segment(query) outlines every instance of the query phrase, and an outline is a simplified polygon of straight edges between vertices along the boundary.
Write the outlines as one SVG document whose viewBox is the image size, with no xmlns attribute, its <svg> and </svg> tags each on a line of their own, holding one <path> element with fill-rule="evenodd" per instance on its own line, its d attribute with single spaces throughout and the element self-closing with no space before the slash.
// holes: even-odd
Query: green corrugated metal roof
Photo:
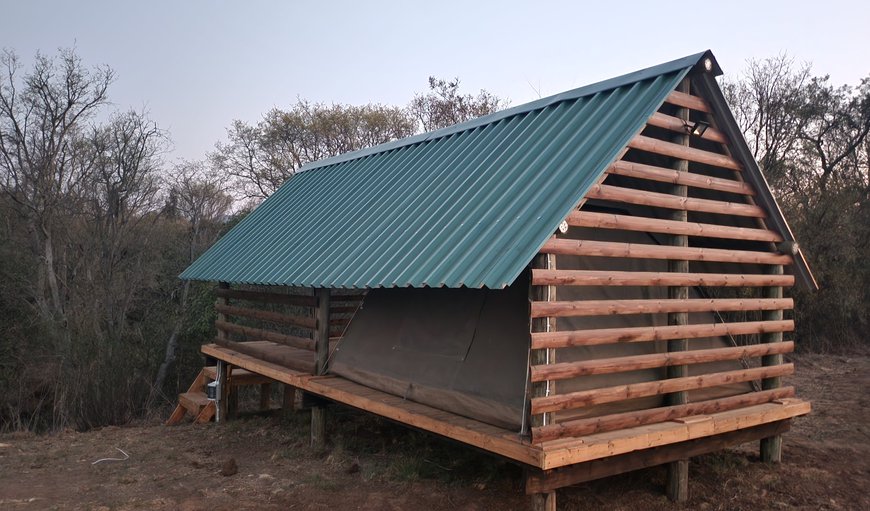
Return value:
<svg viewBox="0 0 870 511">
<path fill-rule="evenodd" d="M 331 158 L 306 166 L 223 237 L 181 274 L 181 278 L 236 283 L 343 288 L 426 286 L 503 288 L 514 281 L 564 218 L 689 71 L 710 53 L 705 52 L 520 106 L 434 132 Z"/>
</svg>

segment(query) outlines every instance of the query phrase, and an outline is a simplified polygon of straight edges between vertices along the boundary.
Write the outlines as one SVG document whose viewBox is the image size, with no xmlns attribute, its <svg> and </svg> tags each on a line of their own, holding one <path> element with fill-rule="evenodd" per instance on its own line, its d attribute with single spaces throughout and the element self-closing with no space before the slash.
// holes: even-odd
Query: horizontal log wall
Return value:
<svg viewBox="0 0 870 511">
<path fill-rule="evenodd" d="M 557 318 L 632 315 L 700 313 L 716 319 L 709 323 L 531 332 L 531 350 L 552 350 L 553 357 L 532 359 L 529 369 L 530 384 L 551 389 L 551 393 L 533 395 L 529 401 L 533 427 L 531 433 L 534 443 L 603 432 L 761 404 L 793 396 L 794 388 L 774 386 L 731 396 L 695 402 L 665 402 L 667 396 L 728 385 L 777 381 L 794 370 L 793 364 L 783 363 L 782 356 L 795 350 L 793 341 L 755 343 L 758 338 L 781 340 L 782 333 L 794 330 L 794 322 L 781 314 L 793 307 L 793 299 L 768 294 L 767 289 L 791 287 L 795 276 L 765 269 L 793 264 L 792 254 L 783 249 L 783 234 L 765 227 L 766 212 L 752 201 L 757 192 L 742 176 L 743 166 L 729 155 L 727 138 L 716 128 L 710 107 L 703 98 L 675 91 L 648 121 L 648 128 L 631 140 L 628 153 L 610 166 L 605 179 L 591 186 L 581 206 L 567 216 L 568 233 L 557 233 L 545 242 L 539 253 L 556 258 L 550 268 L 532 268 L 532 287 L 556 289 L 555 298 L 531 301 L 530 319 L 552 322 Z M 670 271 L 580 270 L 558 262 L 565 256 L 597 259 L 682 261 L 720 263 L 728 272 L 704 273 L 672 265 Z M 695 295 L 657 299 L 561 300 L 559 289 L 584 286 L 622 286 L 695 289 Z M 685 341 L 685 350 L 574 360 L 561 357 L 559 349 L 626 343 L 649 343 L 660 341 Z M 662 369 L 662 379 L 564 392 L 572 386 L 556 383 L 596 376 Z M 560 420 L 555 413 L 662 395 L 662 405 L 642 410 L 617 413 Z M 733 364 L 732 369 L 702 374 L 675 371 L 667 378 L 663 369 L 726 362 Z M 646 233 L 660 237 L 641 242 L 600 241 L 595 235 L 599 230 L 607 241 L 614 238 L 607 232 Z M 687 134 L 689 124 L 697 119 L 711 124 L 702 137 L 690 136 L 688 145 L 674 143 L 674 134 Z M 733 345 L 697 347 L 698 338 L 729 338 Z M 669 245 L 667 239 L 684 236 L 689 243 Z M 688 194 L 673 195 L 669 187 L 686 187 Z M 690 109 L 689 121 L 680 118 L 678 108 Z M 702 217 L 705 221 L 691 221 L 679 211 Z M 533 418 L 545 415 L 557 418 L 542 422 Z M 643 211 L 640 216 L 621 211 Z"/>
<path fill-rule="evenodd" d="M 316 349 L 313 336 L 317 323 L 314 313 L 317 302 L 313 295 L 310 290 L 301 290 L 294 293 L 280 292 L 283 288 L 278 288 L 274 291 L 231 288 L 225 284 L 214 289 L 218 299 L 214 309 L 219 314 L 215 324 L 218 334 L 217 343 L 248 354 L 256 355 L 263 353 L 245 345 L 249 342 L 266 341 L 312 352 Z M 329 327 L 332 340 L 342 335 L 364 297 L 361 293 L 349 294 L 333 294 L 330 303 Z M 286 357 L 280 361 L 270 360 L 295 369 L 308 371 L 313 368 L 299 362 L 296 358 Z"/>
</svg>

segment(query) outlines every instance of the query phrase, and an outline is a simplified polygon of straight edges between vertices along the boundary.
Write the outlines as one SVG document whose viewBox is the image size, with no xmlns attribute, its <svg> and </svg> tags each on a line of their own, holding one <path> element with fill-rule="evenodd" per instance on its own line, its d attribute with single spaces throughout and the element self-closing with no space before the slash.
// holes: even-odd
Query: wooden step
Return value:
<svg viewBox="0 0 870 511">
<path fill-rule="evenodd" d="M 233 367 L 229 381 L 230 386 L 238 386 L 255 385 L 274 382 L 274 380 L 265 376 L 237 367 Z M 216 366 L 207 366 L 203 368 L 203 372 L 208 379 L 217 380 L 217 371 Z"/>
<path fill-rule="evenodd" d="M 212 401 L 208 399 L 204 392 L 191 391 L 189 392 L 179 394 L 179 403 L 186 409 L 195 415 L 205 407 L 211 403 Z"/>
</svg>

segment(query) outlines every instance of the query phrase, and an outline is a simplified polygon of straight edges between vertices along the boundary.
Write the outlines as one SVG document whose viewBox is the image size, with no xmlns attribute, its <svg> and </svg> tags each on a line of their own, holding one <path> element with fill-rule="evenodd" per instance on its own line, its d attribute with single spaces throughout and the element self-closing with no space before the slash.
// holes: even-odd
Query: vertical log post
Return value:
<svg viewBox="0 0 870 511">
<path fill-rule="evenodd" d="M 688 497 L 688 459 L 672 462 L 668 465 L 667 486 L 666 491 L 669 499 L 676 502 L 685 502 Z M 668 298 L 672 300 L 683 300 L 688 299 L 688 286 L 673 286 L 668 288 Z M 672 393 L 667 395 L 667 405 L 685 405 L 689 399 L 686 391 Z M 668 271 L 673 272 L 686 273 L 690 270 L 688 261 L 681 260 L 668 260 Z M 688 324 L 688 313 L 684 312 L 668 313 L 668 324 L 675 326 Z M 680 366 L 668 366 L 667 371 L 667 378 L 678 378 L 688 376 L 688 369 L 686 365 Z M 668 340 L 667 347 L 668 352 L 679 351 L 686 351 L 688 347 L 688 339 Z M 688 237 L 684 235 L 673 235 L 671 241 L 672 246 L 688 247 Z M 671 141 L 676 144 L 690 146 L 690 137 L 688 133 L 675 135 Z M 687 210 L 674 210 L 670 216 L 670 220 L 687 222 Z M 687 197 L 687 187 L 683 185 L 674 185 L 671 194 L 683 197 Z M 677 160 L 672 167 L 680 172 L 688 172 L 688 160 Z M 681 108 L 677 111 L 676 116 L 688 124 L 689 120 L 689 109 Z M 678 87 L 679 92 L 690 93 L 690 78 L 685 78 Z"/>
<path fill-rule="evenodd" d="M 556 511 L 556 491 L 554 490 L 548 493 L 532 494 L 532 511 Z"/>
<path fill-rule="evenodd" d="M 294 387 L 290 385 L 285 384 L 283 385 L 282 408 L 282 413 L 285 418 L 289 418 L 298 408 L 297 402 L 300 400 L 297 397 L 298 390 Z"/>
<path fill-rule="evenodd" d="M 218 385 L 215 402 L 215 422 L 220 423 L 227 420 L 227 413 L 228 409 L 227 404 L 228 372 L 228 364 L 222 360 L 217 360 L 216 365 L 216 380 Z"/>
<path fill-rule="evenodd" d="M 329 351 L 329 326 L 330 292 L 329 288 L 317 288 L 314 293 L 316 297 L 316 307 L 315 311 L 316 327 L 314 332 L 315 348 L 315 374 L 320 375 L 325 374 Z M 325 445 L 325 427 L 326 409 L 324 403 L 319 403 L 311 409 L 311 446 L 316 449 L 323 449 Z"/>
<path fill-rule="evenodd" d="M 260 411 L 268 411 L 271 407 L 271 383 L 262 383 L 260 386 Z"/>
<path fill-rule="evenodd" d="M 228 364 L 221 360 L 217 360 L 216 367 L 216 374 L 218 386 L 215 407 L 215 422 L 219 423 L 227 420 L 228 406 Z M 229 305 L 228 298 L 219 297 L 216 301 L 217 304 L 224 305 Z M 227 339 L 227 334 L 218 328 L 217 335 L 218 339 Z M 226 322 L 227 318 L 225 314 L 217 312 L 217 320 Z M 230 289 L 229 284 L 225 282 L 219 282 L 218 289 Z"/>
<path fill-rule="evenodd" d="M 762 462 L 771 463 L 781 463 L 782 451 L 782 435 L 777 435 L 760 440 L 760 454 Z M 783 298 L 783 287 L 772 286 L 763 289 L 763 298 Z M 762 356 L 762 366 L 768 366 L 779 365 L 783 363 L 783 354 Z M 772 310 L 762 312 L 762 319 L 766 321 L 777 321 L 783 319 L 783 310 Z M 781 377 L 762 379 L 762 390 L 775 389 L 781 387 Z M 762 334 L 761 343 L 767 343 L 782 342 L 783 338 L 782 332 Z M 783 265 L 772 265 L 767 268 L 769 274 L 782 275 L 784 271 Z"/>
<path fill-rule="evenodd" d="M 556 490 L 545 493 L 532 495 L 532 511 L 556 511 Z M 537 286 L 531 285 L 530 290 L 530 301 L 556 301 L 556 286 Z M 539 349 L 530 351 L 530 366 L 555 363 L 555 349 Z M 531 383 L 531 397 L 543 397 L 554 393 L 555 382 L 550 381 Z M 531 332 L 545 332 L 555 330 L 555 318 L 549 317 L 531 319 Z M 556 269 L 556 259 L 554 254 L 540 254 L 533 260 L 532 267 L 538 269 Z M 530 423 L 532 427 L 537 427 L 552 424 L 554 413 L 530 415 Z"/>
</svg>

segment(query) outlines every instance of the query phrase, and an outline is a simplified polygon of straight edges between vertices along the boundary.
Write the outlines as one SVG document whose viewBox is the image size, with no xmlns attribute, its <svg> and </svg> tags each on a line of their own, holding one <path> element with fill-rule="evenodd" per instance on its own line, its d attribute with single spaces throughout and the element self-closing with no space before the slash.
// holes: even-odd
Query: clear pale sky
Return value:
<svg viewBox="0 0 870 511">
<path fill-rule="evenodd" d="M 109 94 L 117 109 L 144 109 L 170 133 L 176 147 L 166 159 L 200 159 L 214 146 L 234 118 L 255 123 L 268 108 L 290 106 L 297 97 L 324 102 L 406 104 L 416 92 L 425 91 L 428 75 L 460 78 L 467 93 L 484 88 L 518 105 L 545 96 L 711 48 L 727 75 L 740 72 L 747 59 L 773 56 L 784 51 L 799 60 L 812 62 L 815 74 L 829 74 L 835 84 L 856 84 L 870 73 L 870 1 L 747 1 L 650 2 L 614 1 L 576 2 L 372 1 L 192 1 L 0 0 L 0 47 L 14 49 L 28 65 L 37 50 L 53 55 L 58 47 L 75 47 L 87 65 L 109 64 L 118 74 Z"/>
</svg>

